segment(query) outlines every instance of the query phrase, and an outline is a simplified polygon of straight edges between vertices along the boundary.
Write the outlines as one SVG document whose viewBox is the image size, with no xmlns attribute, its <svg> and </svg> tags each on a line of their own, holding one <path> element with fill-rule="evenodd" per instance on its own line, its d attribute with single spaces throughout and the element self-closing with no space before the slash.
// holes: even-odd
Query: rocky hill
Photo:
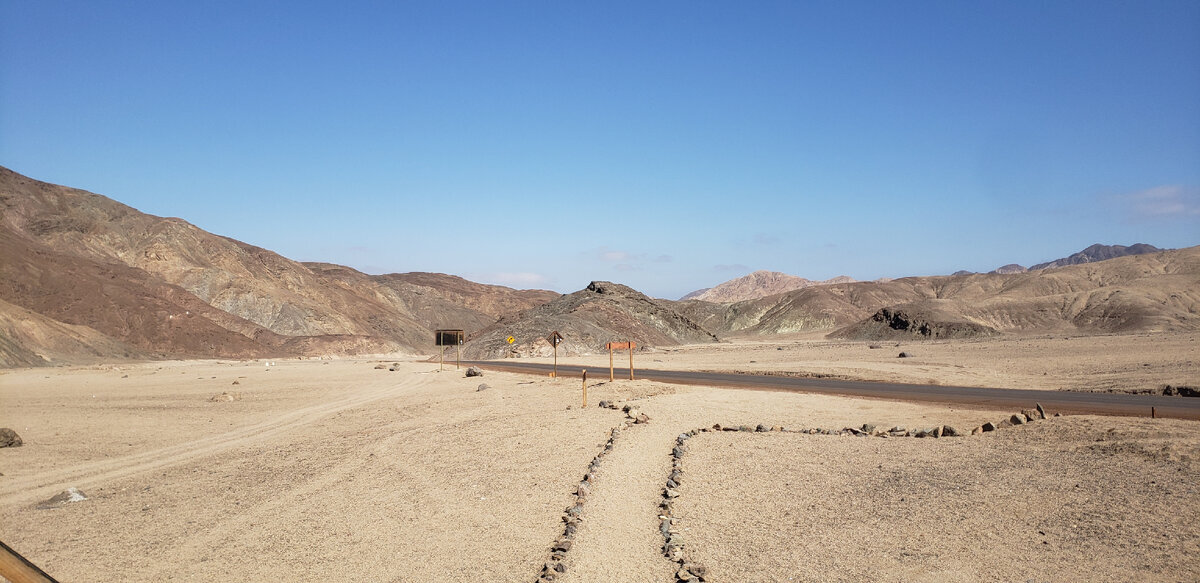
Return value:
<svg viewBox="0 0 1200 583">
<path fill-rule="evenodd" d="M 1130 246 L 1094 244 L 1083 250 L 1067 257 L 1035 265 L 1028 269 L 1037 270 L 1102 261 L 1132 255 L 1139 255 L 1160 252 L 1164 250 L 1148 244 L 1139 243 Z"/>
<path fill-rule="evenodd" d="M 180 219 L 151 216 L 100 195 L 37 181 L 0 167 L 0 299 L 10 305 L 5 314 L 16 314 L 17 308 L 38 314 L 51 323 L 87 327 L 100 336 L 83 333 L 80 342 L 43 345 L 51 336 L 31 333 L 0 365 L 30 364 L 30 354 L 45 354 L 44 362 L 76 361 L 121 347 L 114 356 L 240 357 L 365 352 L 429 352 L 433 327 L 448 327 L 478 330 L 494 322 L 499 316 L 531 307 L 559 295 L 548 291 L 519 292 L 499 286 L 487 286 L 440 274 L 397 274 L 371 277 L 341 266 L 299 263 L 264 249 L 204 231 Z M 101 348 L 100 337 L 117 344 Z"/>
<path fill-rule="evenodd" d="M 816 281 L 779 272 L 760 270 L 739 278 L 727 281 L 710 288 L 694 291 L 684 296 L 680 301 L 693 299 L 703 301 L 721 303 L 730 303 L 761 298 L 813 286 L 849 283 L 856 280 L 847 276 L 839 276 L 825 281 Z"/>
<path fill-rule="evenodd" d="M 514 316 L 503 317 L 499 321 L 469 338 L 464 347 L 466 358 L 480 359 L 551 354 L 553 348 L 545 339 L 552 331 L 559 331 L 565 339 L 558 349 L 559 354 L 581 354 L 602 352 L 606 342 L 633 340 L 640 346 L 662 346 L 716 341 L 717 337 L 674 309 L 671 303 L 653 299 L 629 287 L 609 282 L 595 281 L 582 290 L 563 296 Z M 516 340 L 511 346 L 506 339 L 511 336 Z"/>
<path fill-rule="evenodd" d="M 884 308 L 958 330 L 957 334 L 1001 332 L 1025 333 L 1042 332 L 1082 334 L 1166 330 L 1200 330 L 1200 246 L 1185 249 L 1125 257 L 1099 262 L 1014 274 L 981 274 L 905 278 L 884 282 L 864 282 L 806 288 L 781 295 L 722 306 L 704 302 L 679 302 L 678 310 L 716 334 L 756 336 L 795 332 L 834 331 L 854 325 L 858 327 L 838 332 L 838 337 L 873 337 L 871 320 Z"/>
</svg>

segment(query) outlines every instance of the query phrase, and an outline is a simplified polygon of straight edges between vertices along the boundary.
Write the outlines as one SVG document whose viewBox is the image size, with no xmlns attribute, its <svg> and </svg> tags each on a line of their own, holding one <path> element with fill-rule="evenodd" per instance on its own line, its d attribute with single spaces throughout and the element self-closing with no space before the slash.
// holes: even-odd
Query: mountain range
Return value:
<svg viewBox="0 0 1200 583">
<path fill-rule="evenodd" d="M 388 353 L 430 354 L 435 328 L 463 328 L 468 339 L 463 351 L 468 357 L 491 358 L 549 353 L 545 336 L 557 329 L 565 338 L 560 353 L 597 352 L 608 341 L 633 340 L 643 346 L 709 342 L 725 337 L 817 332 L 841 338 L 954 337 L 1040 332 L 1079 334 L 1200 329 L 1200 247 L 1163 251 L 1148 245 L 1094 247 L 1020 274 L 968 274 L 859 282 L 843 277 L 821 282 L 773 272 L 756 272 L 675 301 L 654 299 L 618 283 L 596 281 L 572 294 L 480 284 L 453 275 L 426 273 L 371 275 L 337 264 L 296 262 L 274 252 L 202 230 L 181 219 L 152 216 L 97 194 L 41 182 L 0 167 L 0 367 L 31 366 L 131 359 L 180 358 L 243 358 Z"/>
</svg>

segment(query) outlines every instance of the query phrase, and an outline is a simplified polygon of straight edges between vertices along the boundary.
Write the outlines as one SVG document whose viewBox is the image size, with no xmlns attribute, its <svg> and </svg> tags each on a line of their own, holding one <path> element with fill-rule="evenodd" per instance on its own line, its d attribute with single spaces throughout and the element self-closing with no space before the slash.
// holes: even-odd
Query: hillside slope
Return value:
<svg viewBox="0 0 1200 583">
<path fill-rule="evenodd" d="M 565 340 L 559 347 L 559 354 L 599 353 L 607 342 L 633 340 L 640 346 L 658 346 L 717 341 L 714 335 L 678 312 L 669 303 L 653 299 L 626 286 L 609 282 L 596 281 L 589 284 L 585 289 L 565 295 L 515 316 L 505 317 L 469 339 L 464 348 L 464 355 L 473 359 L 537 355 L 548 355 L 553 349 L 545 339 L 552 331 L 559 331 Z M 505 341 L 510 335 L 516 340 L 511 346 Z"/>
</svg>

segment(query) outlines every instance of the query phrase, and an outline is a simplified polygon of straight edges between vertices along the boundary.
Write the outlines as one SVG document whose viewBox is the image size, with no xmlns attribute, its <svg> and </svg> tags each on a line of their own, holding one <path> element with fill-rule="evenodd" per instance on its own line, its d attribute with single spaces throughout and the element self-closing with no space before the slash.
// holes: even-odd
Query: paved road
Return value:
<svg viewBox="0 0 1200 583">
<path fill-rule="evenodd" d="M 1016 411 L 1031 408 L 1038 402 L 1049 412 L 1131 416 L 1150 416 L 1152 406 L 1158 417 L 1200 420 L 1200 398 L 1036 390 L 963 387 L 784 377 L 780 376 L 635 369 L 637 378 L 669 383 L 761 390 L 789 391 L 921 402 L 932 402 L 979 408 Z M 552 365 L 509 361 L 464 361 L 465 364 L 501 371 L 544 375 L 552 371 Z M 580 377 L 580 367 L 559 365 L 559 377 Z M 603 369 L 595 369 L 590 373 L 594 379 L 607 379 Z M 617 368 L 616 378 L 628 378 L 628 369 Z"/>
</svg>

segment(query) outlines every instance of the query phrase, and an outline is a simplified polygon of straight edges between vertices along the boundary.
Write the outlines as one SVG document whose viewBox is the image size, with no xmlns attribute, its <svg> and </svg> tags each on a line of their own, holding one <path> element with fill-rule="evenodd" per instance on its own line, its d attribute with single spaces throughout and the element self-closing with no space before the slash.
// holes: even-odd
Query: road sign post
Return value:
<svg viewBox="0 0 1200 583">
<path fill-rule="evenodd" d="M 563 341 L 563 336 L 558 331 L 554 331 L 547 337 L 547 341 L 552 345 L 554 352 L 554 361 L 552 377 L 557 378 L 557 345 Z"/>
<path fill-rule="evenodd" d="M 582 407 L 586 408 L 587 404 L 587 388 L 586 377 L 587 373 L 586 369 L 582 369 Z"/>
<path fill-rule="evenodd" d="M 460 329 L 440 329 L 435 331 L 435 345 L 439 347 L 440 351 L 439 360 L 439 371 L 442 370 L 444 359 L 444 347 L 450 345 L 456 346 L 456 368 L 461 368 L 461 347 L 464 337 L 464 331 Z"/>
<path fill-rule="evenodd" d="M 632 341 L 627 341 L 623 342 L 610 342 L 606 344 L 610 355 L 610 381 L 614 380 L 613 355 L 613 350 L 629 350 L 630 365 L 629 366 L 630 380 L 634 380 L 633 357 L 633 351 L 636 347 L 636 343 Z"/>
</svg>

